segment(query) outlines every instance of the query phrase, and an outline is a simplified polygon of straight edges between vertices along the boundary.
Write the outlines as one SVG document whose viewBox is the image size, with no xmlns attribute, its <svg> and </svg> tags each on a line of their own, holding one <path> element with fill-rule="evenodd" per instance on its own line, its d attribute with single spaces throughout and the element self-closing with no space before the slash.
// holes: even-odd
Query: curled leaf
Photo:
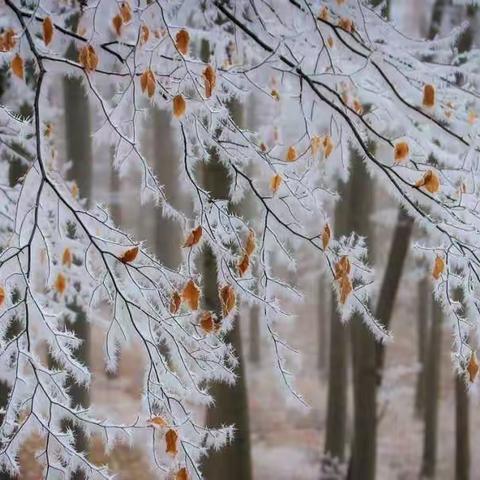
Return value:
<svg viewBox="0 0 480 480">
<path fill-rule="evenodd" d="M 327 38 L 327 46 L 328 44 L 329 48 L 333 48 L 334 46 L 334 40 L 332 36 L 330 34 Z"/>
<path fill-rule="evenodd" d="M 202 226 L 198 225 L 196 228 L 191 231 L 184 244 L 183 247 L 192 247 L 197 244 L 200 240 L 202 236 L 203 231 Z"/>
<path fill-rule="evenodd" d="M 469 375 L 469 380 L 472 384 L 474 382 L 478 374 L 479 368 L 476 352 L 472 351 L 467 367 L 468 377 Z"/>
<path fill-rule="evenodd" d="M 250 227 L 245 246 L 245 250 L 246 254 L 250 257 L 254 252 L 256 248 L 256 242 L 255 231 L 251 228 Z"/>
<path fill-rule="evenodd" d="M 210 98 L 216 85 L 216 74 L 215 70 L 212 65 L 209 64 L 203 71 L 203 75 L 205 83 L 205 94 L 206 98 Z"/>
<path fill-rule="evenodd" d="M 112 20 L 112 25 L 114 29 L 117 36 L 121 36 L 123 23 L 123 19 L 121 15 L 119 14 L 118 14 L 114 16 Z"/>
<path fill-rule="evenodd" d="M 289 162 L 293 162 L 297 160 L 297 152 L 295 146 L 290 146 L 287 151 L 286 157 L 286 161 Z"/>
<path fill-rule="evenodd" d="M 212 312 L 207 311 L 202 313 L 199 324 L 203 331 L 207 333 L 211 333 L 215 331 L 217 329 L 217 325 L 215 321 L 215 319 L 212 313 Z"/>
<path fill-rule="evenodd" d="M 323 21 L 328 21 L 329 19 L 329 10 L 327 6 L 326 5 L 322 7 L 318 15 L 318 19 L 325 20 Z"/>
<path fill-rule="evenodd" d="M 179 119 L 185 115 L 186 109 L 186 102 L 183 96 L 181 95 L 176 95 L 173 99 L 173 113 L 176 118 Z"/>
<path fill-rule="evenodd" d="M 342 276 L 347 275 L 350 273 L 351 269 L 351 265 L 349 260 L 347 256 L 342 256 L 339 261 L 335 264 L 335 279 L 337 280 L 341 278 Z"/>
<path fill-rule="evenodd" d="M 177 471 L 175 476 L 175 480 L 189 480 L 189 476 L 188 471 L 186 467 L 182 467 Z"/>
<path fill-rule="evenodd" d="M 54 288 L 56 292 L 57 292 L 61 295 L 65 292 L 67 284 L 67 281 L 65 276 L 60 272 L 59 272 L 56 277 L 54 284 Z"/>
<path fill-rule="evenodd" d="M 86 71 L 93 71 L 97 68 L 98 64 L 98 57 L 94 48 L 92 45 L 89 44 L 79 49 L 79 63 L 84 67 Z"/>
<path fill-rule="evenodd" d="M 14 75 L 21 79 L 25 78 L 24 77 L 24 62 L 22 58 L 18 53 L 14 56 L 14 57 L 11 62 L 11 69 Z"/>
<path fill-rule="evenodd" d="M 315 157 L 321 149 L 323 141 L 321 137 L 317 135 L 315 135 L 311 137 L 310 145 L 312 156 Z"/>
<path fill-rule="evenodd" d="M 331 231 L 330 227 L 328 223 L 326 223 L 323 229 L 321 237 L 322 239 L 322 245 L 324 250 L 326 250 L 328 247 L 331 237 Z"/>
<path fill-rule="evenodd" d="M 435 259 L 434 266 L 432 273 L 433 279 L 438 280 L 441 276 L 445 268 L 445 262 L 443 258 L 439 256 L 438 255 Z"/>
<path fill-rule="evenodd" d="M 166 453 L 176 456 L 178 452 L 178 436 L 177 432 L 173 429 L 169 429 L 166 433 L 165 435 L 166 447 Z"/>
<path fill-rule="evenodd" d="M 130 22 L 132 18 L 132 10 L 130 5 L 128 1 L 123 1 L 120 6 L 120 14 L 122 19 L 125 24 Z"/>
<path fill-rule="evenodd" d="M 237 264 L 238 272 L 240 277 L 241 277 L 245 274 L 248 269 L 250 264 L 250 260 L 249 255 L 245 253 Z"/>
<path fill-rule="evenodd" d="M 52 17 L 46 17 L 43 21 L 42 26 L 44 43 L 48 46 L 51 42 L 53 38 L 54 28 L 53 22 L 51 18 Z"/>
<path fill-rule="evenodd" d="M 0 52 L 6 52 L 10 51 L 15 47 L 16 43 L 16 39 L 14 30 L 10 28 L 7 28 L 4 33 L 0 35 Z"/>
<path fill-rule="evenodd" d="M 353 290 L 353 288 L 351 280 L 349 276 L 348 275 L 344 275 L 339 279 L 340 299 L 340 303 L 343 305 L 346 301 L 348 297 Z"/>
<path fill-rule="evenodd" d="M 146 69 L 140 77 L 140 81 L 142 92 L 145 93 L 145 91 L 150 99 L 154 95 L 156 87 L 156 81 L 154 73 L 151 69 Z"/>
<path fill-rule="evenodd" d="M 70 249 L 68 247 L 64 249 L 62 256 L 62 265 L 63 265 L 69 268 L 73 265 L 72 264 L 73 257 Z"/>
<path fill-rule="evenodd" d="M 191 310 L 197 310 L 199 307 L 200 293 L 200 289 L 191 278 L 185 285 L 182 291 L 181 295 L 182 299 L 186 302 L 190 309 Z"/>
<path fill-rule="evenodd" d="M 416 187 L 423 187 L 432 194 L 438 192 L 440 189 L 440 181 L 437 173 L 432 170 L 427 170 L 424 174 L 422 178 L 416 182 Z"/>
<path fill-rule="evenodd" d="M 329 157 L 333 151 L 335 147 L 335 145 L 331 136 L 330 135 L 326 135 L 323 139 L 323 149 L 325 158 Z"/>
<path fill-rule="evenodd" d="M 236 305 L 236 295 L 234 290 L 232 286 L 227 284 L 221 287 L 219 291 L 219 295 L 221 302 L 223 315 L 226 316 L 233 310 L 235 309 Z"/>
<path fill-rule="evenodd" d="M 155 416 L 150 419 L 149 422 L 152 426 L 159 429 L 168 426 L 168 424 L 164 418 L 160 416 Z"/>
<path fill-rule="evenodd" d="M 423 90 L 423 98 L 422 103 L 424 107 L 428 108 L 432 108 L 435 106 L 436 94 L 435 86 L 431 84 L 425 84 Z"/>
<path fill-rule="evenodd" d="M 270 188 L 273 194 L 277 194 L 276 193 L 280 187 L 283 181 L 282 177 L 278 174 L 275 174 L 272 178 L 270 182 Z"/>
<path fill-rule="evenodd" d="M 125 251 L 120 258 L 120 261 L 125 264 L 133 262 L 136 258 L 139 252 L 139 248 L 140 247 L 136 246 Z"/>
<path fill-rule="evenodd" d="M 403 163 L 407 161 L 408 160 L 410 151 L 408 142 L 402 141 L 397 143 L 396 143 L 394 147 L 394 162 L 397 163 Z"/>
<path fill-rule="evenodd" d="M 2 307 L 5 302 L 6 297 L 6 293 L 4 288 L 0 286 L 0 307 L 1 305 Z"/>
<path fill-rule="evenodd" d="M 142 24 L 140 30 L 140 44 L 143 45 L 147 43 L 149 39 L 150 35 L 150 31 L 149 27 L 145 24 Z"/>
<path fill-rule="evenodd" d="M 352 20 L 348 18 L 344 17 L 340 19 L 338 23 L 338 26 L 348 32 L 351 33 L 354 31 L 354 25 Z"/>
<path fill-rule="evenodd" d="M 180 295 L 176 290 L 172 294 L 170 301 L 170 305 L 169 307 L 170 313 L 175 314 L 179 311 L 181 305 L 182 299 Z"/>
<path fill-rule="evenodd" d="M 181 29 L 176 35 L 175 39 L 176 43 L 176 47 L 181 54 L 183 55 L 187 55 L 188 53 L 190 39 L 190 35 L 186 29 Z"/>
</svg>

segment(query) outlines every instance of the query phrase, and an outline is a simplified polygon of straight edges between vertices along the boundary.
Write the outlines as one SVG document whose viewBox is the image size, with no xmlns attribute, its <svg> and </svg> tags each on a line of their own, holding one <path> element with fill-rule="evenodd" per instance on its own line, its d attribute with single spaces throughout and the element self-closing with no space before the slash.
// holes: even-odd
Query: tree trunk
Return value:
<svg viewBox="0 0 480 480">
<path fill-rule="evenodd" d="M 323 274 L 320 274 L 318 282 L 318 352 L 317 363 L 319 371 L 322 376 L 325 376 L 326 370 L 328 363 L 328 307 L 327 303 L 328 295 L 328 286 Z"/>
<path fill-rule="evenodd" d="M 441 354 L 442 330 L 442 310 L 440 305 L 437 301 L 433 300 L 432 309 L 432 317 L 428 351 L 427 355 L 425 385 L 425 404 L 424 419 L 425 425 L 423 455 L 421 472 L 423 478 L 429 479 L 435 476 L 437 453 L 437 441 L 438 419 Z"/>
<path fill-rule="evenodd" d="M 345 454 L 346 434 L 347 400 L 347 356 L 348 326 L 342 322 L 337 309 L 337 301 L 334 291 L 331 295 L 329 350 L 329 367 L 327 401 L 327 411 L 325 441 L 324 451 L 326 455 L 322 466 L 322 470 L 329 468 L 329 458 L 335 458 L 343 462 Z M 347 233 L 347 217 L 349 201 L 349 185 L 340 181 L 337 189 L 340 197 L 336 204 L 334 216 L 335 217 L 334 232 L 335 236 L 339 237 Z"/>
<path fill-rule="evenodd" d="M 348 476 L 349 480 L 371 480 L 375 479 L 376 459 L 376 428 L 377 424 L 376 403 L 376 388 L 377 382 L 376 371 L 376 341 L 374 336 L 366 326 L 358 313 L 354 313 L 350 321 L 352 344 L 353 389 L 354 407 L 354 434 Z M 370 264 L 373 260 L 374 253 L 373 230 L 370 219 L 374 201 L 374 185 L 365 167 L 362 157 L 357 150 L 352 149 L 351 156 L 351 195 L 349 229 L 366 238 L 367 242 Z"/>
<path fill-rule="evenodd" d="M 456 435 L 455 480 L 470 480 L 470 435 L 469 428 L 470 424 L 469 403 L 469 398 L 464 377 L 456 374 L 455 379 L 455 404 L 456 408 L 455 423 Z"/>
<path fill-rule="evenodd" d="M 415 413 L 418 418 L 421 418 L 424 412 L 425 396 L 425 372 L 426 366 L 427 334 L 429 328 L 428 303 L 425 299 L 429 298 L 429 282 L 427 277 L 423 277 L 418 283 L 418 302 L 417 324 L 418 364 L 421 366 L 417 376 L 415 400 Z"/>
<path fill-rule="evenodd" d="M 260 327 L 259 323 L 260 319 L 260 305 L 254 305 L 250 308 L 249 337 L 250 335 L 249 350 L 249 360 L 254 364 L 259 366 L 261 359 L 260 332 Z"/>
</svg>

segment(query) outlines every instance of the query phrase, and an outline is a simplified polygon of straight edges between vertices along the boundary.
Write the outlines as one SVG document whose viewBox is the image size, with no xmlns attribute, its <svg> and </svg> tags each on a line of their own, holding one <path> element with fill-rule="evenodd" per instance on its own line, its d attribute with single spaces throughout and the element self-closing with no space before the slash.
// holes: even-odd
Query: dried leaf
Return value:
<svg viewBox="0 0 480 480">
<path fill-rule="evenodd" d="M 66 277 L 60 272 L 59 272 L 56 277 L 54 284 L 54 287 L 55 291 L 62 295 L 66 289 L 67 283 Z"/>
<path fill-rule="evenodd" d="M 241 278 L 245 274 L 248 269 L 250 264 L 250 260 L 249 255 L 245 253 L 237 264 L 237 267 L 239 275 Z"/>
<path fill-rule="evenodd" d="M 136 258 L 139 252 L 139 248 L 140 247 L 136 246 L 125 251 L 121 257 L 120 256 L 120 261 L 125 264 L 133 262 Z"/>
<path fill-rule="evenodd" d="M 53 38 L 54 30 L 54 26 L 51 17 L 46 17 L 43 21 L 42 26 L 43 32 L 43 36 L 44 44 L 48 46 L 51 42 Z"/>
<path fill-rule="evenodd" d="M 293 162 L 297 160 L 297 152 L 295 146 L 290 146 L 287 151 L 286 157 L 286 161 L 289 162 Z"/>
<path fill-rule="evenodd" d="M 213 332 L 217 329 L 217 325 L 215 321 L 215 319 L 212 313 L 213 312 L 203 312 L 199 322 L 200 326 L 204 332 L 208 333 L 212 333 Z"/>
<path fill-rule="evenodd" d="M 173 99 L 173 113 L 176 118 L 179 119 L 185 115 L 186 109 L 186 102 L 183 96 L 181 95 L 176 95 Z"/>
<path fill-rule="evenodd" d="M 169 429 L 166 433 L 165 435 L 166 447 L 166 453 L 168 453 L 175 456 L 178 452 L 178 436 L 177 432 L 173 429 Z"/>
<path fill-rule="evenodd" d="M 324 250 L 326 250 L 328 247 L 331 237 L 331 231 L 330 227 L 328 223 L 326 223 L 323 230 L 321 238 L 322 238 L 322 245 Z"/>
<path fill-rule="evenodd" d="M 3 306 L 4 303 L 6 298 L 6 293 L 4 288 L 2 287 L 0 287 L 0 306 Z"/>
<path fill-rule="evenodd" d="M 280 101 L 280 95 L 277 89 L 273 89 L 272 88 L 271 95 L 276 101 Z"/>
<path fill-rule="evenodd" d="M 63 265 L 69 268 L 73 265 L 72 264 L 73 257 L 70 249 L 68 247 L 64 249 L 62 256 L 62 265 Z"/>
<path fill-rule="evenodd" d="M 351 33 L 354 31 L 354 25 L 352 20 L 348 18 L 344 17 L 340 19 L 338 23 L 338 26 L 348 32 Z"/>
<path fill-rule="evenodd" d="M 342 256 L 339 261 L 335 264 L 335 279 L 337 280 L 341 278 L 341 277 L 349 274 L 351 270 L 351 265 L 349 260 L 347 256 Z"/>
<path fill-rule="evenodd" d="M 71 185 L 71 189 L 70 190 L 71 194 L 74 199 L 78 199 L 79 195 L 79 189 L 77 184 L 74 180 Z"/>
<path fill-rule="evenodd" d="M 339 279 L 340 297 L 340 303 L 343 305 L 346 301 L 348 297 L 353 290 L 353 288 L 351 280 L 349 276 L 348 275 L 344 275 Z"/>
<path fill-rule="evenodd" d="M 153 97 L 156 89 L 156 81 L 154 73 L 151 69 L 146 69 L 140 77 L 140 81 L 141 87 L 143 93 L 147 92 L 149 98 Z"/>
<path fill-rule="evenodd" d="M 323 21 L 328 21 L 329 19 L 329 10 L 327 6 L 323 6 L 320 11 L 318 15 L 318 19 L 325 20 Z"/>
<path fill-rule="evenodd" d="M 334 46 L 334 40 L 332 36 L 330 34 L 327 38 L 327 45 L 331 48 L 335 47 Z"/>
<path fill-rule="evenodd" d="M 130 22 L 132 18 L 132 10 L 130 5 L 128 1 L 123 1 L 120 6 L 120 14 L 122 18 L 122 19 L 125 24 Z"/>
<path fill-rule="evenodd" d="M 209 64 L 203 71 L 203 75 L 205 83 L 205 92 L 206 98 L 210 98 L 216 85 L 216 74 L 215 70 L 212 65 Z"/>
<path fill-rule="evenodd" d="M 361 103 L 359 99 L 355 98 L 353 101 L 353 108 L 355 112 L 359 115 L 362 115 L 364 111 L 363 105 Z"/>
<path fill-rule="evenodd" d="M 188 471 L 186 467 L 181 467 L 177 472 L 175 476 L 175 480 L 189 480 L 189 476 Z"/>
<path fill-rule="evenodd" d="M 187 304 L 191 310 L 197 310 L 199 307 L 200 293 L 201 295 L 200 289 L 193 280 L 190 279 L 183 288 L 181 296 L 182 298 Z"/>
<path fill-rule="evenodd" d="M 255 231 L 251 228 L 250 227 L 246 242 L 245 249 L 246 254 L 250 257 L 254 252 L 256 248 L 256 240 Z"/>
<path fill-rule="evenodd" d="M 423 98 L 422 103 L 424 107 L 428 108 L 432 108 L 435 106 L 436 94 L 435 86 L 431 84 L 425 84 L 423 90 Z"/>
<path fill-rule="evenodd" d="M 92 45 L 89 44 L 79 49 L 79 63 L 84 67 L 86 71 L 93 71 L 97 68 L 98 64 L 98 57 L 94 48 Z"/>
<path fill-rule="evenodd" d="M 121 15 L 122 14 L 118 14 L 114 16 L 112 20 L 112 25 L 117 35 L 117 36 L 121 36 L 123 23 L 123 19 Z"/>
<path fill-rule="evenodd" d="M 277 174 L 273 176 L 270 182 L 270 189 L 271 189 L 273 194 L 277 194 L 276 193 L 280 187 L 283 181 L 282 177 L 278 174 Z"/>
<path fill-rule="evenodd" d="M 323 149 L 325 158 L 329 157 L 333 151 L 335 147 L 335 145 L 331 136 L 327 135 L 323 138 Z"/>
<path fill-rule="evenodd" d="M 154 416 L 156 417 L 152 417 L 149 421 L 150 424 L 156 428 L 163 428 L 167 426 L 168 426 L 168 424 L 164 418 L 160 416 Z"/>
<path fill-rule="evenodd" d="M 16 43 L 15 33 L 13 29 L 9 28 L 1 35 L 0 36 L 0 52 L 6 52 L 10 51 L 15 47 Z"/>
<path fill-rule="evenodd" d="M 197 244 L 200 240 L 202 236 L 203 231 L 202 226 L 197 226 L 196 228 L 191 231 L 184 244 L 183 247 L 192 247 Z"/>
<path fill-rule="evenodd" d="M 397 143 L 396 143 L 394 147 L 394 162 L 397 163 L 404 163 L 408 160 L 410 151 L 408 142 L 402 141 Z"/>
<path fill-rule="evenodd" d="M 437 173 L 432 170 L 427 170 L 424 174 L 422 178 L 416 182 L 416 187 L 423 187 L 432 194 L 438 192 L 440 189 L 440 181 Z"/>
<path fill-rule="evenodd" d="M 467 371 L 469 376 L 469 380 L 472 384 L 474 382 L 478 374 L 479 368 L 476 352 L 472 351 L 467 367 Z"/>
<path fill-rule="evenodd" d="M 174 291 L 171 297 L 170 301 L 170 305 L 169 310 L 170 308 L 170 313 L 175 314 L 179 311 L 181 305 L 182 299 L 180 295 L 177 291 Z"/>
<path fill-rule="evenodd" d="M 438 255 L 435 259 L 434 266 L 432 273 L 433 279 L 438 280 L 441 276 L 445 268 L 445 262 L 443 258 L 439 256 Z"/>
<path fill-rule="evenodd" d="M 226 283 L 219 291 L 219 295 L 221 302 L 223 315 L 226 316 L 233 310 L 235 309 L 236 305 L 236 295 L 234 290 L 232 286 Z"/>
<path fill-rule="evenodd" d="M 175 40 L 176 40 L 176 47 L 181 54 L 186 55 L 188 54 L 190 38 L 190 36 L 187 30 L 183 29 L 182 29 L 178 32 L 177 32 Z"/>
<path fill-rule="evenodd" d="M 310 145 L 312 156 L 315 157 L 321 149 L 323 141 L 321 137 L 317 135 L 315 135 L 311 137 Z"/>
<path fill-rule="evenodd" d="M 25 78 L 24 77 L 24 62 L 22 58 L 18 53 L 14 56 L 14 57 L 11 62 L 11 69 L 14 75 L 21 79 Z"/>
<path fill-rule="evenodd" d="M 149 27 L 146 24 L 142 24 L 141 26 L 140 35 L 140 45 L 143 45 L 147 43 L 149 39 L 150 35 L 150 31 Z"/>
</svg>

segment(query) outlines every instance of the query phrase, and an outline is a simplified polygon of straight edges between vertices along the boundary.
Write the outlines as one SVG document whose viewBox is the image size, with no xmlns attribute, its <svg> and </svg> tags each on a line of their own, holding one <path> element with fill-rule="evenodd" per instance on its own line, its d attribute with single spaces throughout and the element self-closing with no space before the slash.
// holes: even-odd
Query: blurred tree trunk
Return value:
<svg viewBox="0 0 480 480">
<path fill-rule="evenodd" d="M 236 371 L 237 377 L 234 385 L 217 382 L 212 384 L 210 391 L 215 400 L 215 404 L 207 412 L 206 425 L 212 428 L 235 424 L 235 435 L 232 441 L 219 451 L 211 451 L 203 466 L 203 474 L 207 480 L 248 480 L 252 479 L 248 399 L 245 372 L 245 362 L 242 350 L 240 323 L 240 318 L 238 314 L 234 321 L 232 330 L 226 335 L 226 341 L 232 344 L 239 360 L 239 364 Z M 215 199 L 229 199 L 229 193 L 228 176 L 225 168 L 217 158 L 213 151 L 209 163 L 204 166 L 203 175 L 203 186 Z M 205 308 L 214 311 L 221 319 L 221 308 L 218 293 L 216 260 L 211 249 L 205 248 L 203 263 L 203 279 Z M 236 124 L 242 127 L 243 121 L 243 112 L 240 103 L 232 101 L 230 105 L 231 114 Z M 202 42 L 202 59 L 208 61 L 208 42 Z"/>
<path fill-rule="evenodd" d="M 418 281 L 417 285 L 418 297 L 417 302 L 418 306 L 417 315 L 417 336 L 418 362 L 420 366 L 420 369 L 417 376 L 415 399 L 415 413 L 418 418 L 422 417 L 424 412 L 425 398 L 425 379 L 426 357 L 427 343 L 429 324 L 429 311 L 428 307 L 429 303 L 424 300 L 429 298 L 430 290 L 428 278 L 426 276 Z"/>
<path fill-rule="evenodd" d="M 331 295 L 329 353 L 327 408 L 325 443 L 324 451 L 326 456 L 322 470 L 328 469 L 330 456 L 343 462 L 345 453 L 347 405 L 347 372 L 348 326 L 341 321 L 337 308 L 336 294 L 332 291 Z M 350 201 L 349 196 L 349 183 L 344 183 L 340 181 L 337 188 L 339 196 L 335 207 L 334 220 L 334 234 L 337 238 L 348 233 L 347 222 L 348 206 Z"/>
<path fill-rule="evenodd" d="M 423 478 L 429 479 L 435 476 L 437 453 L 437 442 L 438 420 L 440 376 L 441 366 L 442 321 L 443 315 L 441 305 L 437 301 L 433 299 L 432 308 L 432 318 L 429 339 L 425 376 L 425 399 L 424 420 L 425 424 L 423 454 L 421 473 Z"/>
<path fill-rule="evenodd" d="M 470 480 L 470 436 L 469 427 L 470 425 L 469 398 L 464 376 L 462 375 L 455 375 L 455 423 L 456 435 L 455 480 Z"/>
<path fill-rule="evenodd" d="M 354 413 L 354 434 L 348 474 L 348 480 L 371 480 L 375 479 L 376 459 L 376 428 L 377 424 L 376 405 L 376 388 L 377 384 L 376 367 L 376 341 L 374 336 L 366 326 L 358 313 L 354 313 L 351 318 L 350 323 L 352 346 L 353 393 Z M 374 199 L 374 184 L 367 171 L 361 154 L 357 150 L 351 149 L 351 194 L 349 218 L 349 229 L 366 238 L 370 264 L 374 259 L 374 245 L 373 230 L 370 218 L 373 209 Z M 374 149 L 374 144 L 368 147 Z"/>
<path fill-rule="evenodd" d="M 327 294 L 329 289 L 324 274 L 321 273 L 318 280 L 318 356 L 317 363 L 319 371 L 322 377 L 325 375 L 328 364 L 328 303 L 328 296 Z"/>
<path fill-rule="evenodd" d="M 260 305 L 253 305 L 250 309 L 249 335 L 250 339 L 249 346 L 249 360 L 254 364 L 259 366 L 261 359 L 260 332 L 260 327 L 259 323 L 260 319 Z"/>
<path fill-rule="evenodd" d="M 84 88 L 80 79 L 72 76 L 65 76 L 63 80 L 65 119 L 66 160 L 73 162 L 69 174 L 69 179 L 75 181 L 78 185 L 81 197 L 86 199 L 87 207 L 91 199 L 92 187 L 92 170 L 93 162 L 91 136 L 91 124 L 89 102 Z M 76 298 L 68 307 L 75 313 L 75 320 L 66 322 L 68 327 L 82 343 L 75 353 L 75 357 L 83 364 L 88 366 L 90 354 L 90 326 L 88 322 L 86 313 L 78 303 Z M 68 382 L 73 406 L 88 407 L 90 399 L 88 389 L 75 383 L 73 379 Z M 82 451 L 86 451 L 88 447 L 88 441 L 83 431 L 76 426 L 69 424 L 67 428 L 72 428 L 74 432 L 76 448 Z M 76 58 L 76 49 L 72 43 L 67 50 L 67 58 Z M 77 472 L 71 476 L 76 479 L 85 478 L 82 472 Z"/>
<path fill-rule="evenodd" d="M 110 212 L 113 220 L 116 226 L 120 227 L 122 222 L 122 214 L 121 191 L 121 182 L 120 178 L 119 173 L 112 165 L 110 168 Z"/>
</svg>

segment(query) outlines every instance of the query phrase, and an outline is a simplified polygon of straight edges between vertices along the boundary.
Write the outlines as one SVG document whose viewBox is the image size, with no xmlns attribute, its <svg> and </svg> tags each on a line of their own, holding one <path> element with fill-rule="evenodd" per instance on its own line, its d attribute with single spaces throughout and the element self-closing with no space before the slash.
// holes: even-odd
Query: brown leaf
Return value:
<svg viewBox="0 0 480 480">
<path fill-rule="evenodd" d="M 79 63 L 84 67 L 86 71 L 93 71 L 97 68 L 98 64 L 98 57 L 94 48 L 92 45 L 89 44 L 79 49 Z"/>
<path fill-rule="evenodd" d="M 79 195 L 79 189 L 77 184 L 74 180 L 71 185 L 70 193 L 74 199 L 78 199 Z"/>
<path fill-rule="evenodd" d="M 327 45 L 331 48 L 335 47 L 334 46 L 334 40 L 332 36 L 330 34 L 327 38 Z"/>
<path fill-rule="evenodd" d="M 175 476 L 175 480 L 189 480 L 189 476 L 188 471 L 186 467 L 181 467 L 177 472 Z"/>
<path fill-rule="evenodd" d="M 187 304 L 191 310 L 197 310 L 199 307 L 200 293 L 201 295 L 200 289 L 193 280 L 190 279 L 185 285 L 182 291 L 181 297 Z"/>
<path fill-rule="evenodd" d="M 72 261 L 73 259 L 72 254 L 69 248 L 68 247 L 64 249 L 62 256 L 62 265 L 63 265 L 69 268 L 72 266 Z"/>
<path fill-rule="evenodd" d="M 277 194 L 276 193 L 280 187 L 283 181 L 282 177 L 278 174 L 277 174 L 273 176 L 270 182 L 270 189 L 271 189 L 273 194 Z"/>
<path fill-rule="evenodd" d="M 353 30 L 354 32 L 354 25 L 352 20 L 348 18 L 344 17 L 339 20 L 338 25 L 341 28 L 350 33 L 352 33 Z"/>
<path fill-rule="evenodd" d="M 280 95 L 278 90 L 276 89 L 272 89 L 271 91 L 271 95 L 278 103 L 280 100 Z"/>
<path fill-rule="evenodd" d="M 154 416 L 156 417 L 152 417 L 149 421 L 150 424 L 156 428 L 163 428 L 167 426 L 168 426 L 168 424 L 164 418 L 160 416 Z"/>
<path fill-rule="evenodd" d="M 66 277 L 65 277 L 61 272 L 57 274 L 54 284 L 54 289 L 61 295 L 63 294 L 66 289 L 67 283 Z"/>
<path fill-rule="evenodd" d="M 340 295 L 340 303 L 343 305 L 352 291 L 353 290 L 352 283 L 349 276 L 345 274 L 339 279 Z"/>
<path fill-rule="evenodd" d="M 54 30 L 54 26 L 51 17 L 46 17 L 43 21 L 42 26 L 43 32 L 43 36 L 44 44 L 48 46 L 51 42 L 53 38 Z"/>
<path fill-rule="evenodd" d="M 353 108 L 355 112 L 359 115 L 362 115 L 364 111 L 363 105 L 361 103 L 359 99 L 355 98 L 353 101 Z"/>
<path fill-rule="evenodd" d="M 469 380 L 472 384 L 474 382 L 478 374 L 479 368 L 476 352 L 472 351 L 467 367 L 467 371 L 469 376 Z"/>
<path fill-rule="evenodd" d="M 295 146 L 290 146 L 287 151 L 286 157 L 286 161 L 289 162 L 293 162 L 297 160 L 297 152 Z"/>
<path fill-rule="evenodd" d="M 178 32 L 177 32 L 175 40 L 176 40 L 176 47 L 181 54 L 186 55 L 188 54 L 190 38 L 190 36 L 187 30 L 183 29 L 182 29 Z"/>
<path fill-rule="evenodd" d="M 329 157 L 333 151 L 335 147 L 335 145 L 331 136 L 327 135 L 323 138 L 323 147 L 325 159 Z"/>
<path fill-rule="evenodd" d="M 351 265 L 349 260 L 347 256 L 342 256 L 339 261 L 335 264 L 335 279 L 337 280 L 341 278 L 342 276 L 347 275 L 350 273 L 351 269 Z"/>
<path fill-rule="evenodd" d="M 245 274 L 248 269 L 250 264 L 250 260 L 249 255 L 245 253 L 237 264 L 238 272 L 240 277 L 241 277 Z"/>
<path fill-rule="evenodd" d="M 14 75 L 21 79 L 25 78 L 24 77 L 24 62 L 22 58 L 18 53 L 14 56 L 14 57 L 11 62 L 11 69 Z"/>
<path fill-rule="evenodd" d="M 437 173 L 432 170 L 427 170 L 424 174 L 422 178 L 416 182 L 416 187 L 423 187 L 432 194 L 438 192 L 440 189 L 440 181 Z"/>
<path fill-rule="evenodd" d="M 165 435 L 166 447 L 166 453 L 168 453 L 175 456 L 178 452 L 178 436 L 177 432 L 173 429 L 169 429 L 166 433 Z"/>
<path fill-rule="evenodd" d="M 323 21 L 328 21 L 329 19 L 329 10 L 327 6 L 323 6 L 320 11 L 318 15 L 318 19 L 325 20 Z"/>
<path fill-rule="evenodd" d="M 16 43 L 15 33 L 13 29 L 9 28 L 1 35 L 0 36 L 0 51 L 2 52 L 6 52 L 10 51 L 15 47 Z"/>
<path fill-rule="evenodd" d="M 4 288 L 2 287 L 0 287 L 0 306 L 3 306 L 4 303 L 6 298 L 6 293 Z"/>
<path fill-rule="evenodd" d="M 215 321 L 215 319 L 212 313 L 212 312 L 207 311 L 202 313 L 201 317 L 199 322 L 200 326 L 204 332 L 209 333 L 213 332 L 217 329 L 217 325 Z"/>
<path fill-rule="evenodd" d="M 192 247 L 197 244 L 200 240 L 202 236 L 203 231 L 202 226 L 197 226 L 196 228 L 191 231 L 184 244 L 183 247 Z"/>
<path fill-rule="evenodd" d="M 155 76 L 152 70 L 148 69 L 144 71 L 140 77 L 140 81 L 141 87 L 143 93 L 147 92 L 148 97 L 150 98 L 154 95 L 156 87 L 156 81 Z"/>
<path fill-rule="evenodd" d="M 143 45 L 147 43 L 149 39 L 150 35 L 150 31 L 149 27 L 146 24 L 142 24 L 141 26 L 140 35 L 140 45 Z"/>
<path fill-rule="evenodd" d="M 136 258 L 139 252 L 139 248 L 140 247 L 136 246 L 125 251 L 120 258 L 120 261 L 125 264 L 133 262 Z"/>
<path fill-rule="evenodd" d="M 122 19 L 125 24 L 130 22 L 132 18 L 132 10 L 130 5 L 128 1 L 123 1 L 120 6 L 120 14 L 122 18 Z"/>
<path fill-rule="evenodd" d="M 438 280 L 441 276 L 444 270 L 445 266 L 445 262 L 443 258 L 439 256 L 438 255 L 435 259 L 434 266 L 432 273 L 433 279 Z"/>
<path fill-rule="evenodd" d="M 251 228 L 250 227 L 246 242 L 245 249 L 246 254 L 250 257 L 254 252 L 256 248 L 256 242 L 255 231 Z"/>
<path fill-rule="evenodd" d="M 170 305 L 169 310 L 170 308 L 170 313 L 175 314 L 179 311 L 181 305 L 182 299 L 180 295 L 176 290 L 172 294 L 170 301 Z"/>
<path fill-rule="evenodd" d="M 313 158 L 317 155 L 320 150 L 322 146 L 323 141 L 321 137 L 317 135 L 313 135 L 311 139 L 310 146 Z"/>
<path fill-rule="evenodd" d="M 223 315 L 226 316 L 233 310 L 235 309 L 236 305 L 236 295 L 234 290 L 232 286 L 226 283 L 219 291 L 219 295 L 221 302 Z"/>
<path fill-rule="evenodd" d="M 206 98 L 210 98 L 216 85 L 216 73 L 214 68 L 209 64 L 203 71 L 203 75 L 205 83 L 205 92 Z"/>
<path fill-rule="evenodd" d="M 178 119 L 182 118 L 185 114 L 186 110 L 186 102 L 183 96 L 181 95 L 176 95 L 173 99 L 173 112 L 174 116 Z"/>
<path fill-rule="evenodd" d="M 436 94 L 435 86 L 431 84 L 425 84 L 423 90 L 423 98 L 422 103 L 424 107 L 428 108 L 432 108 L 435 106 Z"/>
<path fill-rule="evenodd" d="M 326 223 L 323 230 L 321 238 L 322 238 L 322 245 L 324 250 L 326 250 L 328 247 L 331 237 L 331 231 L 330 227 L 328 223 Z"/>
<path fill-rule="evenodd" d="M 123 19 L 121 15 L 122 14 L 118 14 L 114 16 L 112 20 L 112 25 L 117 35 L 117 36 L 121 36 L 123 23 Z"/>
<path fill-rule="evenodd" d="M 408 142 L 402 141 L 397 143 L 396 143 L 394 147 L 394 162 L 397 163 L 403 163 L 407 161 L 408 160 L 410 151 Z"/>
</svg>

